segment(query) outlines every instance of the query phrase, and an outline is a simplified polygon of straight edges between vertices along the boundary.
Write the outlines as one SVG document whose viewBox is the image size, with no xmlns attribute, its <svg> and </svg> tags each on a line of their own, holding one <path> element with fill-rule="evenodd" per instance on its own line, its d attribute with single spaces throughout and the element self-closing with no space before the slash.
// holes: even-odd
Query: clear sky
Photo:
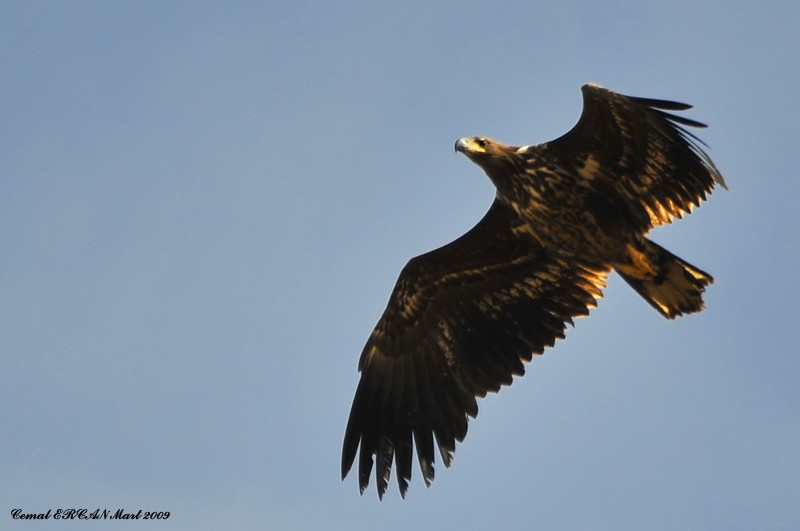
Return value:
<svg viewBox="0 0 800 531">
<path fill-rule="evenodd" d="M 800 351 L 797 318 L 800 252 L 797 169 L 800 55 L 800 4 L 793 2 L 591 2 L 436 2 L 4 2 L 0 9 L 0 249 L 0 426 L 0 528 L 29 530 L 59 528 L 59 523 L 13 522 L 9 512 L 72 508 L 171 511 L 167 522 L 138 522 L 125 529 L 480 530 L 496 528 L 557 530 L 794 529 L 800 519 Z M 448 471 L 439 466 L 433 487 L 424 488 L 417 467 L 405 502 L 393 483 L 382 504 L 371 487 L 360 497 L 355 477 L 339 480 L 340 443 L 357 379 L 357 359 L 406 260 L 455 239 L 479 220 L 493 199 L 493 188 L 480 169 L 452 151 L 455 138 L 481 134 L 515 145 L 554 139 L 573 125 L 581 110 L 580 86 L 589 80 L 634 95 L 694 103 L 690 116 L 711 125 L 700 134 L 732 189 L 717 192 L 692 216 L 653 232 L 654 240 L 716 277 L 702 314 L 667 322 L 614 275 L 598 308 L 528 368 L 528 375 L 479 403 L 481 410 Z"/>
</svg>

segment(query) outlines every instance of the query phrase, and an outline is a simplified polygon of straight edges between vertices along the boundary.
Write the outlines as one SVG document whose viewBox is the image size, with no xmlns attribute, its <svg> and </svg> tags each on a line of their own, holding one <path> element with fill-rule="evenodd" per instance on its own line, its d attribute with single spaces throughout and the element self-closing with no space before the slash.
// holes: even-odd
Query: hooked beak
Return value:
<svg viewBox="0 0 800 531">
<path fill-rule="evenodd" d="M 468 145 L 469 139 L 465 138 L 459 138 L 455 143 L 454 148 L 455 152 L 466 152 L 468 149 Z"/>
</svg>

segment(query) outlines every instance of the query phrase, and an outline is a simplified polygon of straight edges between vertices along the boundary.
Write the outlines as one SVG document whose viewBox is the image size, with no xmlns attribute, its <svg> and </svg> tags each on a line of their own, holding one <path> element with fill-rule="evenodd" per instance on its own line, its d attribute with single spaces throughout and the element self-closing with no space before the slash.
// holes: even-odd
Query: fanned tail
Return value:
<svg viewBox="0 0 800 531">
<path fill-rule="evenodd" d="M 698 312 L 704 308 L 703 293 L 706 287 L 714 281 L 713 277 L 649 240 L 645 240 L 644 254 L 638 256 L 639 260 L 644 259 L 648 262 L 645 267 L 638 270 L 634 267 L 626 267 L 624 272 L 618 268 L 617 272 L 633 289 L 666 318 L 672 319 L 683 314 Z"/>
</svg>

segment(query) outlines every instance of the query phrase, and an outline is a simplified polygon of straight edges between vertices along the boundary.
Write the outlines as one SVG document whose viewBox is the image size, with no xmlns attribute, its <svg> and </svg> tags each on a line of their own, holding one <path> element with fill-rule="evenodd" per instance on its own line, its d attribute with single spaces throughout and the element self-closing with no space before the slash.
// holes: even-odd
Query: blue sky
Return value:
<svg viewBox="0 0 800 531">
<path fill-rule="evenodd" d="M 2 528 L 35 530 L 59 524 L 11 521 L 11 508 L 34 512 L 67 507 L 171 511 L 166 523 L 133 523 L 126 528 L 195 529 L 568 529 L 792 529 L 800 518 L 800 354 L 797 343 L 799 181 L 796 172 L 800 8 L 796 2 L 559 2 L 5 2 L 0 9 L 0 110 L 0 248 L 0 351 L 4 369 L 0 378 L 0 505 Z M 393 487 L 380 504 L 373 487 L 361 497 L 354 477 L 339 480 L 340 445 L 355 385 L 357 359 L 406 260 L 459 237 L 481 217 L 494 197 L 488 178 L 451 148 L 457 137 L 482 134 L 513 144 L 541 143 L 568 130 L 581 112 L 580 85 L 590 80 L 632 95 L 675 99 L 696 105 L 690 116 L 711 125 L 700 134 L 730 185 L 686 219 L 653 232 L 654 240 L 715 276 L 704 313 L 668 323 L 614 276 L 599 307 L 507 389 L 485 398 L 451 469 L 440 468 L 430 490 L 415 475 L 405 502 Z"/>
</svg>

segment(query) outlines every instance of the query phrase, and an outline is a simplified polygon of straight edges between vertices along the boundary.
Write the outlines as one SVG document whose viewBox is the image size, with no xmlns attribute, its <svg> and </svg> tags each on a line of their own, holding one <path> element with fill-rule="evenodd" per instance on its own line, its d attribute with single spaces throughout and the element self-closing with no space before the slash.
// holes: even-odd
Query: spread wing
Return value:
<svg viewBox="0 0 800 531">
<path fill-rule="evenodd" d="M 690 110 L 690 105 L 669 101 L 625 96 L 589 83 L 582 87 L 584 104 L 582 114 L 576 125 L 562 137 L 541 146 L 547 154 L 580 175 L 586 185 L 596 189 L 609 197 L 620 199 L 629 211 L 631 221 L 639 228 L 645 231 L 688 213 L 703 200 L 716 184 L 726 187 L 723 178 L 703 149 L 702 144 L 686 127 L 706 127 L 702 123 L 668 112 Z"/>
<path fill-rule="evenodd" d="M 394 461 L 401 495 L 405 494 L 411 476 L 414 445 L 425 482 L 429 485 L 434 477 L 434 437 L 445 466 L 449 466 L 456 443 L 466 436 L 468 415 L 474 418 L 479 410 L 475 399 L 512 382 L 512 376 L 524 374 L 524 363 L 562 337 L 573 317 L 587 314 L 604 287 L 606 271 L 549 257 L 532 238 L 518 235 L 525 231 L 509 209 L 496 200 L 483 219 L 469 232 L 447 246 L 412 259 L 402 271 L 384 313 L 363 350 L 359 364 L 361 374 L 345 434 L 342 458 L 342 478 L 350 472 L 360 445 L 358 476 L 361 493 L 367 487 L 373 464 L 379 497 L 386 491 Z"/>
</svg>

